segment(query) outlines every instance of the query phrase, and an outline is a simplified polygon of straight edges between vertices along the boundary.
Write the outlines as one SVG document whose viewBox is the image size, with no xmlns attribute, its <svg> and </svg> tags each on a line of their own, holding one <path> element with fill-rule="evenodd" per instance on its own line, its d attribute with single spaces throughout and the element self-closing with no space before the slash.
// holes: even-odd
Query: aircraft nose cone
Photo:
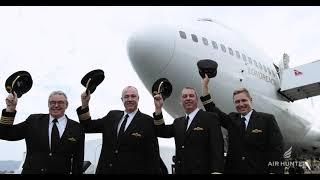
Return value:
<svg viewBox="0 0 320 180">
<path fill-rule="evenodd" d="M 175 34 L 169 29 L 165 29 L 162 27 L 153 27 L 142 30 L 138 31 L 131 35 L 128 41 L 127 46 L 128 55 L 131 62 L 135 70 L 142 80 L 148 78 L 154 77 L 162 72 L 166 68 L 170 61 L 172 57 L 174 52 L 175 42 Z"/>
</svg>

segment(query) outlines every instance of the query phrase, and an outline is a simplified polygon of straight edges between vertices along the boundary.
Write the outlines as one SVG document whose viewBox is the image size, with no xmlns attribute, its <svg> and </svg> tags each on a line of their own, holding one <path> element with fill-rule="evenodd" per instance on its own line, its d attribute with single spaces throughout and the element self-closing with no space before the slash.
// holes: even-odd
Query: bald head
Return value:
<svg viewBox="0 0 320 180">
<path fill-rule="evenodd" d="M 138 91 L 135 87 L 131 86 L 127 86 L 127 87 L 123 89 L 122 94 L 122 95 L 121 99 L 125 107 L 125 111 L 128 113 L 130 113 L 136 110 L 138 107 L 139 98 Z"/>
<path fill-rule="evenodd" d="M 137 96 L 139 97 L 137 88 L 136 88 L 132 86 L 128 86 L 124 88 L 122 92 L 122 98 L 123 98 L 125 93 L 129 90 L 131 91 L 135 91 Z"/>
</svg>

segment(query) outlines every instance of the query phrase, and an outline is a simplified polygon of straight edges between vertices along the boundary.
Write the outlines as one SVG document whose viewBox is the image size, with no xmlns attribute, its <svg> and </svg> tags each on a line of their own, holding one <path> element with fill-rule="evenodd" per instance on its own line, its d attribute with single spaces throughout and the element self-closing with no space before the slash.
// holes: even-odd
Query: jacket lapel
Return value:
<svg viewBox="0 0 320 180">
<path fill-rule="evenodd" d="M 241 125 L 242 127 L 241 118 L 241 114 L 239 113 L 235 113 L 233 114 L 232 114 L 231 118 L 233 122 L 234 128 L 235 126 L 235 131 L 239 131 L 239 136 L 240 134 L 243 138 L 245 134 L 246 133 L 241 132 Z"/>
<path fill-rule="evenodd" d="M 187 137 L 188 136 L 196 126 L 198 123 L 198 122 L 201 118 L 201 110 L 202 112 L 201 108 L 197 113 L 189 126 L 189 127 L 186 132 Z"/>
<path fill-rule="evenodd" d="M 131 122 L 127 128 L 124 133 L 124 136 L 123 137 L 128 135 L 126 134 L 131 134 L 129 133 L 136 129 L 136 126 L 138 122 L 139 117 L 140 119 L 141 114 L 142 113 L 138 110 Z"/>
<path fill-rule="evenodd" d="M 181 142 L 184 142 L 186 134 L 185 127 L 185 116 L 178 118 L 175 122 L 176 125 L 174 126 L 176 126 L 175 131 L 176 131 L 176 135 L 177 139 L 181 140 Z"/>
<path fill-rule="evenodd" d="M 46 145 L 47 150 L 50 151 L 49 138 L 49 114 L 44 115 L 42 118 L 41 118 L 39 123 L 41 123 L 43 124 L 39 127 L 43 127 L 42 129 L 42 133 L 41 131 L 42 136 L 39 138 L 42 138 L 43 143 L 44 142 L 43 144 Z"/>
<path fill-rule="evenodd" d="M 119 140 L 120 143 L 130 135 L 132 131 L 133 132 L 136 128 L 137 124 L 141 115 L 141 112 L 138 110 L 134 117 L 126 129 L 124 133 L 120 139 Z"/>
<path fill-rule="evenodd" d="M 67 116 L 66 114 L 66 117 L 67 121 L 65 129 L 60 139 L 59 145 L 57 150 L 59 151 L 60 150 L 64 147 L 66 146 L 64 146 L 67 142 L 68 144 L 68 138 L 72 137 L 73 136 L 72 134 L 72 130 L 73 126 L 70 119 Z"/>
<path fill-rule="evenodd" d="M 118 133 L 117 131 L 118 125 L 124 114 L 123 110 L 122 112 L 116 115 L 114 119 L 115 119 L 114 121 L 113 128 L 112 133 L 113 131 L 113 137 L 116 141 L 118 138 Z"/>
<path fill-rule="evenodd" d="M 70 121 L 71 121 L 66 115 L 67 121 L 66 126 L 64 132 L 61 137 L 60 141 L 60 145 L 64 143 L 67 139 L 69 136 L 70 138 L 70 134 L 72 127 Z"/>
<path fill-rule="evenodd" d="M 246 135 L 249 131 L 250 133 L 253 128 L 254 126 L 255 128 L 255 123 L 256 123 L 259 116 L 258 113 L 257 114 L 255 110 L 253 110 L 252 114 L 251 114 L 249 122 L 246 130 Z"/>
</svg>

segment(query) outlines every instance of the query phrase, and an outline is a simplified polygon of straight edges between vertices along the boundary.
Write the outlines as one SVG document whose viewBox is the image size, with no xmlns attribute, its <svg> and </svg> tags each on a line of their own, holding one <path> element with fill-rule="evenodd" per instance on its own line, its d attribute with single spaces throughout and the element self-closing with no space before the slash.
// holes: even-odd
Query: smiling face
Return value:
<svg viewBox="0 0 320 180">
<path fill-rule="evenodd" d="M 245 115 L 249 113 L 252 109 L 252 99 L 248 93 L 244 91 L 243 92 L 235 93 L 234 92 L 233 100 L 235 107 L 237 111 L 238 112 L 243 115 Z"/>
<path fill-rule="evenodd" d="M 66 110 L 68 106 L 68 102 L 66 96 L 62 93 L 57 93 L 55 94 L 51 94 L 49 97 L 48 104 L 49 110 L 49 114 L 55 118 L 57 118 L 57 119 L 61 117 L 65 114 L 65 110 Z"/>
<path fill-rule="evenodd" d="M 184 107 L 186 113 L 188 114 L 192 112 L 197 108 L 197 104 L 198 102 L 196 93 L 194 89 L 192 88 L 184 88 L 182 91 L 181 98 L 180 98 L 182 106 Z"/>
<path fill-rule="evenodd" d="M 138 106 L 139 98 L 138 92 L 136 88 L 131 86 L 129 86 L 125 88 L 122 93 L 122 97 L 121 99 L 124 105 L 125 109 L 126 112 L 130 113 L 136 110 Z"/>
</svg>

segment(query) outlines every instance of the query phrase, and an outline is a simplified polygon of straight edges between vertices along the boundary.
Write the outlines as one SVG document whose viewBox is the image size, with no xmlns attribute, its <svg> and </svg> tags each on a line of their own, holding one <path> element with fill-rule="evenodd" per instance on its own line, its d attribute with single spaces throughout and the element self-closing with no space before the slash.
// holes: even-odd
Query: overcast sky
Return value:
<svg viewBox="0 0 320 180">
<path fill-rule="evenodd" d="M 5 108 L 5 98 L 8 94 L 3 86 L 8 76 L 17 71 L 26 70 L 31 74 L 33 79 L 33 86 L 31 90 L 20 98 L 18 102 L 15 124 L 24 121 L 31 113 L 48 113 L 47 100 L 50 93 L 55 90 L 61 90 L 67 93 L 69 100 L 69 107 L 66 112 L 69 117 L 78 121 L 75 109 L 81 104 L 80 95 L 85 89 L 80 83 L 82 77 L 88 72 L 94 69 L 104 69 L 106 78 L 93 94 L 90 103 L 92 118 L 103 117 L 110 109 L 123 109 L 122 103 L 120 99 L 122 90 L 125 86 L 132 85 L 138 88 L 140 95 L 139 109 L 143 112 L 151 115 L 154 110 L 152 98 L 139 79 L 128 59 L 126 45 L 127 39 L 134 29 L 149 23 L 182 21 L 186 23 L 205 17 L 214 19 L 240 32 L 248 39 L 262 49 L 278 64 L 284 52 L 289 54 L 291 67 L 320 59 L 320 26 L 319 22 L 320 16 L 320 7 L 314 7 L 183 7 L 84 7 L 0 7 L 0 83 L 4 88 L 0 88 L 0 105 Z M 12 142 L 0 140 L 0 160 L 21 160 L 22 154 L 25 150 L 25 140 Z M 160 140 L 161 145 L 173 146 L 174 140 Z M 98 135 L 88 135 L 86 139 L 95 139 L 101 137 Z M 170 123 L 173 119 L 165 113 L 166 122 Z M 315 106 L 319 108 L 319 98 L 314 98 Z"/>
</svg>

